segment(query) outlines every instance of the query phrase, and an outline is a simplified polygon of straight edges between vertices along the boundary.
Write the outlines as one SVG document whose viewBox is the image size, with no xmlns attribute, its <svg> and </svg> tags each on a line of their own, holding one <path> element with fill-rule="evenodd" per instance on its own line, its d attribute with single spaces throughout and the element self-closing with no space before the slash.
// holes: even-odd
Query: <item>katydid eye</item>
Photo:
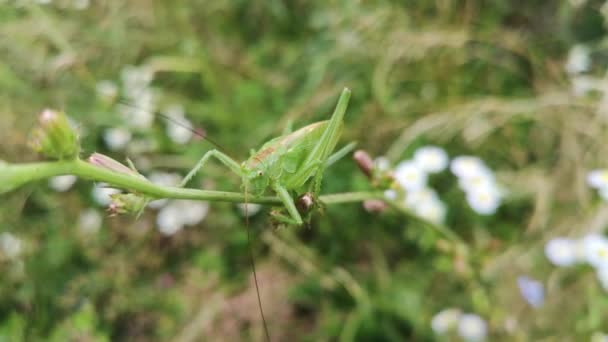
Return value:
<svg viewBox="0 0 608 342">
<path fill-rule="evenodd" d="M 263 172 L 262 171 L 258 171 L 257 174 L 258 176 L 262 176 L 263 174 Z"/>
</svg>

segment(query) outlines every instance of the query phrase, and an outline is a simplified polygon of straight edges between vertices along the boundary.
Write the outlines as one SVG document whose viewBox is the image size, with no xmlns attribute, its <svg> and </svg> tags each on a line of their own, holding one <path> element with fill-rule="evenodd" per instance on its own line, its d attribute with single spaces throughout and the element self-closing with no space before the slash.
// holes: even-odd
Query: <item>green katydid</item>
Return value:
<svg viewBox="0 0 608 342">
<path fill-rule="evenodd" d="M 217 159 L 225 166 L 241 178 L 243 189 L 247 195 L 260 196 L 271 190 L 278 196 L 287 211 L 288 215 L 274 214 L 276 219 L 286 223 L 299 225 L 303 224 L 303 219 L 295 204 L 292 194 L 302 194 L 310 191 L 314 196 L 319 192 L 323 173 L 326 167 L 342 157 L 354 148 L 354 143 L 349 144 L 337 152 L 332 154 L 337 144 L 343 125 L 343 120 L 351 93 L 346 87 L 342 92 L 333 114 L 329 120 L 312 123 L 293 132 L 275 138 L 265 143 L 258 151 L 253 153 L 247 160 L 240 164 L 224 153 L 215 149 L 207 152 L 181 182 L 181 187 L 185 186 L 203 167 L 212 156 Z"/>
</svg>

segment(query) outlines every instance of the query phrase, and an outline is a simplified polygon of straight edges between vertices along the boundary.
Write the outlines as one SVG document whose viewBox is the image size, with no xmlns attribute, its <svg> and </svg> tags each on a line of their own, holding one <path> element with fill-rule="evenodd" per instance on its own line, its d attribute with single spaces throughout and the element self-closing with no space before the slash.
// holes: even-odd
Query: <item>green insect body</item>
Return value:
<svg viewBox="0 0 608 342">
<path fill-rule="evenodd" d="M 303 220 L 295 205 L 292 194 L 298 195 L 308 191 L 316 194 L 319 190 L 322 177 L 325 167 L 346 154 L 354 148 L 354 144 L 350 144 L 332 155 L 343 127 L 343 119 L 350 96 L 350 90 L 344 88 L 333 115 L 329 120 L 314 123 L 301 128 L 291 133 L 277 137 L 265 143 L 258 151 L 253 153 L 247 160 L 240 164 L 218 150 L 212 150 L 206 153 L 203 157 L 184 179 L 182 187 L 195 175 L 212 156 L 216 158 L 242 179 L 242 186 L 245 193 L 255 197 L 260 196 L 272 191 L 280 198 L 289 216 L 276 215 L 277 219 L 287 223 L 301 225 Z"/>
</svg>

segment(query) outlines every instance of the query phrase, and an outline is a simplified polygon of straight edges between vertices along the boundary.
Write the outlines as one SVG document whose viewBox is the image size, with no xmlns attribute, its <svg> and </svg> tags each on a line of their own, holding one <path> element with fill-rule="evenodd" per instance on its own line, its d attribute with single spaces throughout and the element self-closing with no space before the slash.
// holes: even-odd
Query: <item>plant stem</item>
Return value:
<svg viewBox="0 0 608 342">
<path fill-rule="evenodd" d="M 124 173 L 120 173 L 108 170 L 77 159 L 78 160 L 16 164 L 0 164 L 0 194 L 14 189 L 27 183 L 61 175 L 74 175 L 95 181 L 107 183 L 114 187 L 137 192 L 149 197 L 157 199 L 163 198 L 217 201 L 240 203 L 246 202 L 244 193 L 161 186 L 141 178 Z M 362 201 L 368 199 L 381 198 L 382 193 L 368 192 L 350 192 L 352 193 L 335 194 L 320 196 L 320 200 L 327 204 L 333 204 Z M 280 198 L 273 196 L 264 196 L 256 197 L 248 196 L 247 201 L 251 203 L 266 204 L 281 204 Z"/>
</svg>

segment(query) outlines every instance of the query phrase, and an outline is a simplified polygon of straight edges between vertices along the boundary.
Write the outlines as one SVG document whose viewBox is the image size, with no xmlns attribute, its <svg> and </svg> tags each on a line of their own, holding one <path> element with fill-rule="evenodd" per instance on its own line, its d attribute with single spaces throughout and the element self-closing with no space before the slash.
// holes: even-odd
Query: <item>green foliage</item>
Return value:
<svg viewBox="0 0 608 342">
<path fill-rule="evenodd" d="M 273 340 L 412 341 L 434 340 L 429 321 L 439 311 L 450 306 L 481 315 L 489 324 L 489 340 L 588 340 L 592 334 L 608 330 L 608 299 L 592 273 L 587 267 L 555 268 L 543 255 L 544 242 L 557 234 L 577 236 L 606 227 L 604 210 L 583 182 L 588 169 L 606 166 L 606 118 L 598 89 L 586 96 L 573 96 L 572 81 L 563 69 L 571 46 L 588 43 L 594 63 L 586 76 L 604 77 L 606 64 L 606 18 L 602 1 L 529 1 L 304 1 L 270 0 L 160 1 L 92 1 L 86 9 L 77 9 L 79 1 L 55 0 L 46 5 L 11 0 L 0 3 L 0 159 L 21 163 L 39 158 L 27 150 L 27 134 L 42 108 L 62 109 L 79 125 L 84 155 L 98 151 L 121 161 L 128 156 L 145 176 L 157 169 L 185 174 L 211 146 L 200 140 L 181 145 L 166 136 L 166 123 L 158 119 L 149 127 L 130 127 L 133 142 L 128 149 L 112 150 L 103 140 L 108 127 L 129 127 L 118 102 L 136 102 L 144 96 L 130 96 L 124 70 L 133 65 L 149 73 L 155 108 L 163 110 L 177 103 L 185 107 L 188 118 L 240 162 L 292 122 L 296 128 L 330 117 L 338 92 L 347 85 L 353 92 L 340 144 L 355 140 L 374 156 L 386 155 L 393 164 L 411 156 L 418 147 L 430 144 L 444 147 L 450 156 L 474 154 L 488 163 L 511 194 L 495 215 L 482 217 L 469 208 L 456 180 L 446 171 L 429 180 L 448 207 L 445 226 L 463 241 L 456 243 L 420 220 L 391 209 L 380 214 L 367 212 L 358 204 L 329 206 L 312 220 L 310 227 L 274 229 L 266 210 L 250 218 L 263 302 Z M 0 198 L 0 229 L 23 240 L 20 257 L 0 256 L 0 341 L 219 340 L 261 340 L 259 314 L 252 285 L 244 218 L 233 205 L 213 203 L 204 222 L 166 237 L 155 228 L 157 211 L 147 209 L 138 220 L 128 217 L 104 218 L 101 230 L 92 232 L 82 228 L 79 215 L 94 204 L 91 183 L 79 180 L 70 192 L 58 194 L 41 183 Z M 322 193 L 369 190 L 370 184 L 347 157 L 325 172 Z M 228 174 L 223 167 L 211 162 L 193 183 L 206 189 L 239 191 L 239 179 Z M 520 296 L 515 279 L 524 273 L 545 282 L 548 296 L 542 309 L 532 309 Z M 19 177 L 20 169 L 9 175 L 0 162 L 0 193 L 7 189 L 3 177 Z M 114 95 L 98 91 L 104 79 L 116 87 Z"/>
</svg>

